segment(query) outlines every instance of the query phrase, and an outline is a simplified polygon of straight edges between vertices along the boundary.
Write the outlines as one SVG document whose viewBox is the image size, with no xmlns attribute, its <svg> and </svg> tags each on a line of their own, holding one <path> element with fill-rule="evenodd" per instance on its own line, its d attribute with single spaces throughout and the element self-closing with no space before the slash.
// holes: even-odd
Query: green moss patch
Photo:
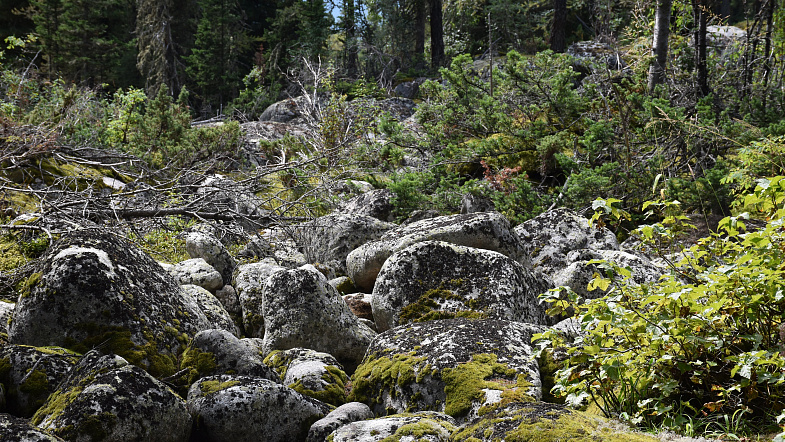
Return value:
<svg viewBox="0 0 785 442">
<path fill-rule="evenodd" d="M 518 375 L 516 371 L 497 361 L 497 356 L 492 354 L 479 354 L 473 356 L 471 361 L 460 364 L 453 368 L 447 368 L 442 371 L 441 376 L 445 384 L 446 401 L 445 406 L 445 413 L 454 417 L 462 417 L 468 414 L 474 403 L 483 401 L 485 394 L 482 389 L 489 389 L 502 390 L 502 399 L 508 402 L 515 401 L 534 401 L 531 397 L 525 393 L 526 388 L 530 386 L 523 375 Z M 509 378 L 516 378 L 514 382 L 509 381 Z"/>
<path fill-rule="evenodd" d="M 480 319 L 487 318 L 487 314 L 481 311 L 471 310 L 475 307 L 470 300 L 469 305 L 470 309 L 466 310 L 459 310 L 451 311 L 442 309 L 443 301 L 456 301 L 462 304 L 466 303 L 466 299 L 450 290 L 443 288 L 429 290 L 420 296 L 416 301 L 405 306 L 401 311 L 399 322 L 402 324 L 414 322 L 421 322 L 444 319 L 452 319 L 457 317 L 461 317 L 469 319 Z"/>
<path fill-rule="evenodd" d="M 436 420 L 427 418 L 423 418 L 415 422 L 401 426 L 391 435 L 381 440 L 380 442 L 398 442 L 404 437 L 412 437 L 416 440 L 422 440 L 427 436 L 435 436 L 443 438 L 458 429 L 449 422 Z"/>
<path fill-rule="evenodd" d="M 139 366 L 155 377 L 164 377 L 172 375 L 177 369 L 177 361 L 174 355 L 161 354 L 157 348 L 155 341 L 150 341 L 142 345 L 134 343 L 130 331 L 122 327 L 93 324 L 79 324 L 78 329 L 87 333 L 88 337 L 80 341 L 68 337 L 65 341 L 65 347 L 81 353 L 85 353 L 94 347 L 100 347 L 107 351 L 118 355 L 126 359 L 129 363 Z"/>
<path fill-rule="evenodd" d="M 229 388 L 241 384 L 241 382 L 236 380 L 223 381 L 217 380 L 208 380 L 199 382 L 199 389 L 202 395 L 204 396 Z"/>
<path fill-rule="evenodd" d="M 17 288 L 20 297 L 24 298 L 29 296 L 33 288 L 39 283 L 43 273 L 37 272 L 30 275 L 30 276 L 22 280 L 19 284 Z"/>
<path fill-rule="evenodd" d="M 329 365 L 325 367 L 325 372 L 322 377 L 324 384 L 324 389 L 316 391 L 307 389 L 303 386 L 301 381 L 291 384 L 287 386 L 302 394 L 316 399 L 322 402 L 332 405 L 339 406 L 347 402 L 346 386 L 349 380 L 348 376 L 336 366 Z"/>
<path fill-rule="evenodd" d="M 294 357 L 292 354 L 282 352 L 281 350 L 275 350 L 271 352 L 264 358 L 263 363 L 276 371 L 282 380 L 285 378 L 286 372 L 290 363 Z"/>
<path fill-rule="evenodd" d="M 583 412 L 573 411 L 559 405 L 540 403 L 516 404 L 498 409 L 452 435 L 452 440 L 479 440 L 477 439 L 511 442 L 551 442 L 564 441 L 587 442 L 605 441 L 614 442 L 655 442 L 656 438 L 630 431 L 603 418 Z"/>
<path fill-rule="evenodd" d="M 184 376 L 187 385 L 190 385 L 202 377 L 204 377 L 215 374 L 215 370 L 217 366 L 215 355 L 209 352 L 204 352 L 197 348 L 188 347 L 182 356 L 182 360 L 180 365 L 181 369 L 186 369 L 189 371 Z"/>
<path fill-rule="evenodd" d="M 64 391 L 58 390 L 51 394 L 43 407 L 39 409 L 31 419 L 31 423 L 37 426 L 41 424 L 45 418 L 49 417 L 53 420 L 62 414 L 66 406 L 74 401 L 84 389 L 84 386 L 75 386 Z"/>
<path fill-rule="evenodd" d="M 371 406 L 382 403 L 382 395 L 385 390 L 389 390 L 394 395 L 397 387 L 405 386 L 419 380 L 424 371 L 428 368 L 425 357 L 416 357 L 414 351 L 406 354 L 396 354 L 391 357 L 371 357 L 369 361 L 360 365 L 353 375 L 353 387 L 348 400 L 366 403 Z"/>
</svg>

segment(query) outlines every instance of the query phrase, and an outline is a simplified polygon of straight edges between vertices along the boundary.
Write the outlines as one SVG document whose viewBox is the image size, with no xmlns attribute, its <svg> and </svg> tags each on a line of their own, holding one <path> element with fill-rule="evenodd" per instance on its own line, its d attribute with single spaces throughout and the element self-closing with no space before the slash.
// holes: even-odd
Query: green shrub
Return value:
<svg viewBox="0 0 785 442">
<path fill-rule="evenodd" d="M 744 215 L 725 218 L 720 224 L 721 233 L 709 236 L 671 260 L 672 270 L 656 283 L 639 285 L 631 282 L 629 270 L 602 263 L 609 273 L 595 276 L 589 287 L 606 289 L 609 293 L 603 298 L 581 302 L 573 292 L 565 302 L 565 289 L 558 289 L 545 297 L 553 304 L 552 313 L 562 313 L 574 308 L 585 335 L 570 344 L 564 343 L 556 333 L 546 333 L 540 346 L 565 345 L 569 348 L 569 362 L 558 374 L 555 392 L 566 397 L 569 404 L 578 405 L 590 399 L 609 416 L 626 418 L 649 427 L 664 426 L 682 430 L 689 425 L 705 430 L 739 420 L 740 410 L 745 428 L 739 424 L 735 431 L 767 431 L 774 423 L 774 416 L 785 407 L 785 359 L 782 354 L 785 335 L 785 281 L 782 277 L 785 266 L 785 177 L 762 180 L 753 193 L 742 198 Z M 651 242 L 675 233 L 665 222 L 641 227 L 637 234 Z M 768 220 L 761 230 L 745 231 L 744 219 L 750 214 Z M 669 217 L 670 224 L 679 218 Z"/>
<path fill-rule="evenodd" d="M 705 171 L 702 176 L 691 179 L 687 179 L 678 177 L 668 180 L 666 184 L 666 197 L 680 201 L 687 212 L 698 211 L 706 215 L 710 214 L 725 215 L 730 214 L 730 206 L 733 200 L 732 188 L 722 183 L 731 171 L 727 161 L 720 159 L 713 167 Z"/>
</svg>

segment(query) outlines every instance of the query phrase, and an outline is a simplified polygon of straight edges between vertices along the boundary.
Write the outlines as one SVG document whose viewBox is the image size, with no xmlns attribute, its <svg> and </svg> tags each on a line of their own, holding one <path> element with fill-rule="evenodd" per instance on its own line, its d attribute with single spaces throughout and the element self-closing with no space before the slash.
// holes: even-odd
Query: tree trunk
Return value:
<svg viewBox="0 0 785 442">
<path fill-rule="evenodd" d="M 696 60 L 696 94 L 698 98 L 706 97 L 710 92 L 708 84 L 707 57 L 707 34 L 708 6 L 705 0 L 693 0 L 693 6 L 694 10 L 696 27 L 694 33 Z"/>
<path fill-rule="evenodd" d="M 345 0 L 343 5 L 345 41 L 346 66 L 345 64 L 347 75 L 354 78 L 357 74 L 358 68 L 358 49 L 356 39 L 356 29 L 355 6 L 354 0 Z"/>
<path fill-rule="evenodd" d="M 431 45 L 431 61 L 432 69 L 436 70 L 443 65 L 445 57 L 444 35 L 442 9 L 442 0 L 430 0 L 430 17 Z"/>
<path fill-rule="evenodd" d="M 566 37 L 567 5 L 566 0 L 553 0 L 554 15 L 551 30 L 551 36 L 550 47 L 554 52 L 563 53 L 566 48 Z"/>
<path fill-rule="evenodd" d="M 655 18 L 653 43 L 652 50 L 653 60 L 649 70 L 648 81 L 648 88 L 650 92 L 653 92 L 656 86 L 664 82 L 667 65 L 668 46 L 670 21 L 672 6 L 672 0 L 658 0 Z"/>
<path fill-rule="evenodd" d="M 773 58 L 772 47 L 773 20 L 776 0 L 768 0 L 766 12 L 765 11 L 766 28 L 764 36 L 765 45 L 764 49 L 763 80 L 764 86 L 768 86 L 769 79 L 771 71 L 771 59 Z M 765 108 L 765 101 L 764 106 Z"/>
<path fill-rule="evenodd" d="M 415 46 L 413 58 L 414 65 L 416 69 L 420 70 L 425 68 L 425 39 L 426 17 L 426 7 L 425 0 L 416 0 L 414 7 L 415 17 L 414 23 L 415 27 L 414 31 L 415 35 Z"/>
</svg>

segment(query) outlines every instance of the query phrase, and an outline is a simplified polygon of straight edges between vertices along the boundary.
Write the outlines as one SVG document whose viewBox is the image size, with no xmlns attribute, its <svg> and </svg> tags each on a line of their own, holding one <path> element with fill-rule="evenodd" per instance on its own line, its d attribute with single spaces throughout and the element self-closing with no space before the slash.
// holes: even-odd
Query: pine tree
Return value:
<svg viewBox="0 0 785 442">
<path fill-rule="evenodd" d="M 43 57 L 48 75 L 51 78 L 55 77 L 57 72 L 57 62 L 61 57 L 58 41 L 58 32 L 63 8 L 61 0 L 31 0 L 32 13 L 32 19 L 35 25 L 35 30 L 44 51 Z"/>
</svg>

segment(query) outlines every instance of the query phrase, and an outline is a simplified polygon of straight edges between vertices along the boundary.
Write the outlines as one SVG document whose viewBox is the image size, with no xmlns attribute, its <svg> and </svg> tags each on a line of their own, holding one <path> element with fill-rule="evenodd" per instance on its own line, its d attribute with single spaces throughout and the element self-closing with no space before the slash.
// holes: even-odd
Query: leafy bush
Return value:
<svg viewBox="0 0 785 442">
<path fill-rule="evenodd" d="M 785 407 L 785 324 L 785 281 L 782 277 L 785 264 L 785 178 L 777 177 L 770 180 L 761 180 L 754 192 L 742 198 L 745 214 L 725 218 L 720 225 L 721 234 L 714 234 L 676 256 L 667 257 L 672 269 L 658 283 L 638 285 L 630 281 L 630 270 L 605 264 L 607 275 L 596 275 L 589 288 L 608 289 L 607 297 L 581 302 L 573 292 L 565 302 L 564 289 L 558 289 L 546 296 L 555 314 L 574 308 L 584 334 L 572 344 L 565 344 L 555 332 L 546 333 L 540 345 L 567 345 L 569 356 L 568 365 L 558 373 L 555 391 L 567 397 L 568 404 L 579 405 L 590 399 L 609 416 L 627 418 L 638 424 L 684 429 L 687 425 L 709 427 L 739 418 L 739 409 L 751 431 L 774 425 L 774 416 Z M 667 228 L 684 218 L 670 216 L 662 223 L 641 226 L 637 233 L 649 242 L 673 235 L 676 229 Z M 760 230 L 746 231 L 744 220 L 751 214 L 768 220 Z"/>
</svg>

